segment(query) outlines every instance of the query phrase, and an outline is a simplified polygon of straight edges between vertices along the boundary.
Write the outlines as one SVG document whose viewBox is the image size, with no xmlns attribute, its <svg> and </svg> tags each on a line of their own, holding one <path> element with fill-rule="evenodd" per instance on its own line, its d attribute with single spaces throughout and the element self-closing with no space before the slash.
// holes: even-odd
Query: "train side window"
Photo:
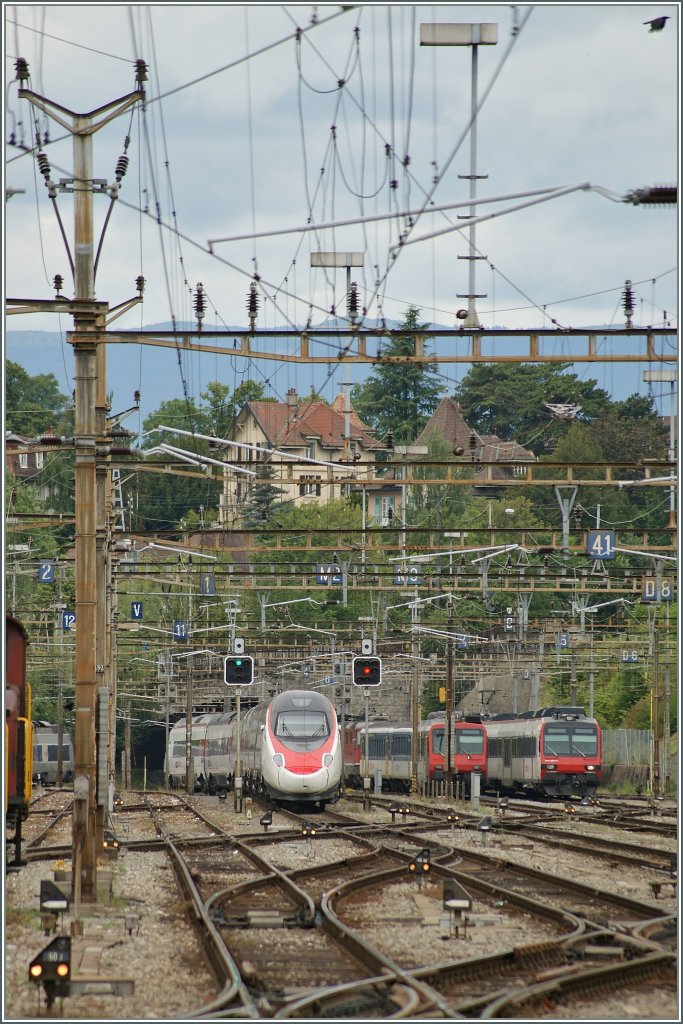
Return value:
<svg viewBox="0 0 683 1024">
<path fill-rule="evenodd" d="M 400 759 L 408 759 L 410 755 L 411 739 L 410 735 L 396 734 L 391 737 L 390 753 L 393 758 Z"/>
</svg>

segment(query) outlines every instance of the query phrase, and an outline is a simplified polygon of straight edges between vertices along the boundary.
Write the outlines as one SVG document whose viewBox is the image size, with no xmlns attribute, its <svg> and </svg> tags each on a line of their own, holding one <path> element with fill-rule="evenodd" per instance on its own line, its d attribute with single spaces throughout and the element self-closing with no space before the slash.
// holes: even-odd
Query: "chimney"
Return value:
<svg viewBox="0 0 683 1024">
<path fill-rule="evenodd" d="M 295 410 L 298 404 L 298 397 L 297 393 L 296 388 L 292 387 L 293 388 L 289 388 L 286 394 L 286 404 L 291 411 Z"/>
</svg>

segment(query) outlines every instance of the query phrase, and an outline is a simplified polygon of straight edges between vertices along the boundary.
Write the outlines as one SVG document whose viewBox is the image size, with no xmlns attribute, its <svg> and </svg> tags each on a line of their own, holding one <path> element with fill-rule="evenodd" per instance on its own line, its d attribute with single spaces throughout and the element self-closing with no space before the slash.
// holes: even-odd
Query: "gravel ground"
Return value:
<svg viewBox="0 0 683 1024">
<path fill-rule="evenodd" d="M 215 994 L 215 985 L 205 964 L 196 934 L 183 919 L 183 909 L 166 856 L 160 853 L 134 853 L 123 849 L 117 861 L 110 862 L 114 872 L 113 901 L 84 909 L 84 942 L 103 946 L 100 974 L 132 977 L 136 991 L 129 997 L 94 994 L 66 998 L 60 1015 L 58 1002 L 52 1015 L 72 1020 L 183 1020 Z M 417 965 L 541 940 L 553 933 L 541 920 L 515 918 L 514 928 L 501 909 L 475 902 L 471 912 L 477 923 L 468 928 L 467 937 L 443 939 L 440 925 L 441 887 L 404 881 L 387 888 L 376 900 L 347 903 L 349 918 L 369 929 L 368 935 L 384 952 L 403 963 Z M 33 1020 L 47 1016 L 42 989 L 28 981 L 28 964 L 50 941 L 41 927 L 39 911 L 40 880 L 53 877 L 54 862 L 34 862 L 6 876 L 4 1009 L 3 1022 Z M 476 832 L 457 831 L 455 841 L 449 828 L 437 833 L 424 833 L 425 843 L 436 840 L 527 863 L 606 888 L 675 910 L 676 897 L 653 901 L 648 886 L 649 872 L 634 875 L 625 868 L 594 860 L 590 866 L 570 851 L 543 851 L 540 843 L 520 846 L 516 837 L 489 837 L 487 850 Z M 566 1008 L 550 1008 L 542 1019 L 605 1020 L 680 1020 L 676 993 L 665 989 L 651 989 Z M 302 867 L 358 852 L 347 841 L 327 839 L 308 848 L 304 840 L 289 842 L 277 858 L 284 867 Z M 231 802 L 195 797 L 198 806 L 215 824 L 236 834 L 260 832 L 257 810 L 251 820 L 234 812 Z M 359 811 L 357 804 L 341 801 L 337 808 L 368 821 L 388 821 L 386 810 Z M 674 841 L 645 835 L 643 845 L 675 850 Z M 568 828 L 614 836 L 614 831 L 584 822 Z M 270 831 L 291 828 L 291 822 L 276 811 Z M 139 914 L 139 926 L 129 936 L 125 923 L 125 912 Z M 134 838 L 135 813 L 126 814 L 125 806 L 119 816 L 128 819 L 129 838 Z M 64 932 L 69 933 L 70 917 L 64 915 Z M 28 819 L 26 836 L 37 827 Z M 625 838 L 639 846 L 634 836 Z"/>
</svg>

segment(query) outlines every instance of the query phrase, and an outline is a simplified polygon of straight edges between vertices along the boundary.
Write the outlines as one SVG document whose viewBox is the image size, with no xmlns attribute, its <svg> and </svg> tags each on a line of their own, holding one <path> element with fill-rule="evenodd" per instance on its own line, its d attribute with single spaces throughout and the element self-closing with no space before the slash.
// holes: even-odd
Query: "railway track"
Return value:
<svg viewBox="0 0 683 1024">
<path fill-rule="evenodd" d="M 592 999 L 597 1007 L 615 985 L 625 991 L 650 981 L 666 988 L 675 977 L 676 917 L 669 910 L 511 862 L 498 849 L 476 850 L 462 846 L 482 818 L 461 813 L 457 824 L 448 822 L 443 808 L 416 807 L 405 815 L 380 811 L 386 821 L 370 821 L 361 811 L 331 810 L 309 816 L 276 810 L 270 827 L 234 814 L 229 829 L 218 823 L 223 815 L 220 803 L 163 794 L 132 795 L 118 815 L 119 826 L 127 825 L 126 856 L 145 850 L 164 850 L 171 861 L 185 901 L 216 980 L 216 994 L 207 1001 L 207 992 L 187 1014 L 188 1019 L 220 1016 L 347 1019 L 443 1017 L 449 1019 L 506 1016 L 544 1016 L 555 999 L 568 1005 Z M 671 872 L 672 853 L 645 850 L 639 862 L 635 844 L 576 833 L 577 820 L 556 811 L 544 827 L 536 813 L 490 815 L 505 839 L 581 852 L 586 859 L 605 857 L 634 870 L 645 863 L 663 876 Z M 443 909 L 443 885 L 455 880 L 472 898 L 468 935 L 439 937 L 438 918 Z M 30 844 L 30 858 L 68 855 L 70 848 L 46 844 L 51 827 L 37 829 Z M 425 846 L 432 853 L 429 883 L 417 887 L 406 865 Z M 69 822 L 70 806 L 44 812 Z M 402 931 L 407 936 L 404 948 L 396 940 Z M 424 936 L 417 946 L 411 934 Z M 303 831 L 314 823 L 315 835 Z"/>
</svg>

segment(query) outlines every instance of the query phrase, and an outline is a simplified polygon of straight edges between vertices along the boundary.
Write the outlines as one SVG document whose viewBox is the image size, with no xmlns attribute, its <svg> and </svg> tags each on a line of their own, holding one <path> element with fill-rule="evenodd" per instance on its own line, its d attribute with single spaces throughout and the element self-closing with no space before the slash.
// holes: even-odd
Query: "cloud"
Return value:
<svg viewBox="0 0 683 1024">
<path fill-rule="evenodd" d="M 103 5 L 47 6 L 42 40 L 36 9 L 20 5 L 8 36 L 30 62 L 33 87 L 68 107 L 89 110 L 133 89 L 133 60 L 143 56 L 149 67 L 147 114 L 118 119 L 94 136 L 94 174 L 110 181 L 128 133 L 130 165 L 105 238 L 96 293 L 114 304 L 133 294 L 136 274 L 146 276 L 144 322 L 192 318 L 190 290 L 201 280 L 221 321 L 245 324 L 248 281 L 254 270 L 280 291 L 277 307 L 262 303 L 259 324 L 307 320 L 312 303 L 324 311 L 344 304 L 345 272 L 326 276 L 310 269 L 310 251 L 317 249 L 367 250 L 365 267 L 354 273 L 366 304 L 386 271 L 389 247 L 397 241 L 398 221 L 216 245 L 213 259 L 204 250 L 209 238 L 305 224 L 311 214 L 317 222 L 420 206 L 436 172 L 443 176 L 433 196 L 436 204 L 468 198 L 469 138 L 465 138 L 447 173 L 442 171 L 469 119 L 470 55 L 466 48 L 424 48 L 416 45 L 421 21 L 498 21 L 499 45 L 480 48 L 479 86 L 482 95 L 510 40 L 511 10 L 497 5 L 458 6 L 409 8 L 368 5 L 345 14 L 301 38 L 301 80 L 292 38 L 245 63 L 243 57 L 310 24 L 312 7 L 153 4 L 125 9 Z M 678 157 L 676 14 L 673 4 L 662 7 L 673 19 L 666 32 L 650 36 L 643 25 L 649 5 L 545 5 L 534 10 L 481 111 L 478 126 L 479 197 L 586 180 L 622 194 L 633 187 L 676 180 Z M 677 262 L 676 216 L 674 210 L 644 210 L 610 202 L 595 194 L 578 193 L 477 227 L 477 248 L 489 258 L 476 267 L 486 309 L 529 305 L 517 288 L 541 305 L 561 297 L 617 288 L 624 279 L 651 279 Z M 7 295 L 48 297 L 55 272 L 68 279 L 68 266 L 54 213 L 33 160 L 26 156 L 6 168 L 6 184 L 27 189 L 9 201 L 6 215 Z M 467 232 L 405 247 L 380 290 L 383 315 L 399 318 L 409 303 L 417 300 L 428 318 L 451 323 L 467 288 Z M 12 53 L 8 67 L 8 110 L 32 138 L 30 110 L 16 99 Z M 46 147 L 57 179 L 72 167 L 71 140 Z M 613 314 L 614 294 L 565 311 L 603 320 Z M 384 182 L 386 140 L 394 143 L 397 156 L 377 197 L 362 201 L 350 190 L 370 192 Z M 675 274 L 657 285 L 660 309 L 676 310 Z M 71 198 L 60 193 L 58 200 L 68 236 L 74 231 Z M 415 235 L 447 225 L 446 217 L 428 215 L 416 226 Z M 537 321 L 537 313 L 504 314 L 508 327 Z M 161 220 L 177 227 L 189 240 L 175 237 L 154 221 L 158 204 Z M 52 330 L 56 319 L 31 317 L 24 325 Z M 95 196 L 96 227 L 102 224 L 108 200 Z M 153 103 L 156 96 L 203 77 L 201 81 Z M 339 9 L 324 3 L 317 8 L 321 21 Z M 123 204 L 149 205 L 150 214 L 141 216 Z M 139 324 L 138 309 L 119 325 Z M 332 160 L 332 125 L 340 160 Z M 495 276 L 491 263 L 515 284 Z M 400 165 L 407 148 L 410 166 Z"/>
</svg>

